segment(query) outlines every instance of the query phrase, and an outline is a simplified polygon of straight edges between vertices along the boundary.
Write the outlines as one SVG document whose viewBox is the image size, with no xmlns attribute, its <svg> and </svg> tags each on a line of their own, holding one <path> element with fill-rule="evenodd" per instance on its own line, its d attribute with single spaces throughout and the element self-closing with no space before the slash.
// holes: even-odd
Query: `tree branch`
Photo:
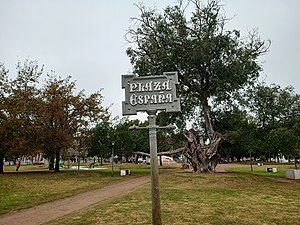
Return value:
<svg viewBox="0 0 300 225">
<path fill-rule="evenodd" d="M 167 155 L 171 155 L 181 152 L 183 152 L 186 148 L 187 147 L 183 147 L 175 150 L 172 150 L 164 152 L 161 152 L 157 154 L 158 156 Z M 146 156 L 150 157 L 150 154 L 149 153 L 141 152 L 137 151 L 139 152 L 133 152 L 133 154 L 137 154 Z"/>
<path fill-rule="evenodd" d="M 171 150 L 166 152 L 162 152 L 158 153 L 158 156 L 167 155 L 172 155 L 177 153 L 182 152 L 187 148 L 185 147 L 180 148 L 175 150 Z"/>
</svg>

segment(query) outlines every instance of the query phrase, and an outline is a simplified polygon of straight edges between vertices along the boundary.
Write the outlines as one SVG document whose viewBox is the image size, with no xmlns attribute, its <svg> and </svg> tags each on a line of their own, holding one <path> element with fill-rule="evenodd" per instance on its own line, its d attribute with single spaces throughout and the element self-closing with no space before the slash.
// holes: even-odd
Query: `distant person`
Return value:
<svg viewBox="0 0 300 225">
<path fill-rule="evenodd" d="M 16 171 L 18 171 L 20 167 L 20 161 L 17 161 L 16 164 Z"/>
</svg>

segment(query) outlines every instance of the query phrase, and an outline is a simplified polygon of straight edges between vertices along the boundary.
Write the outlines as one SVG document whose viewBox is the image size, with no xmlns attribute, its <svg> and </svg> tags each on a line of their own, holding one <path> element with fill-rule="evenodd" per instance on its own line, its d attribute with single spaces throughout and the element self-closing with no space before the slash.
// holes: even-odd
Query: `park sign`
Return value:
<svg viewBox="0 0 300 225">
<path fill-rule="evenodd" d="M 122 102 L 122 115 L 136 115 L 138 111 L 151 111 L 164 110 L 167 112 L 180 112 L 180 102 L 176 95 L 176 84 L 178 84 L 178 76 L 177 72 L 164 72 L 163 75 L 148 76 L 126 75 L 122 75 L 122 88 L 125 89 L 125 101 Z"/>
</svg>

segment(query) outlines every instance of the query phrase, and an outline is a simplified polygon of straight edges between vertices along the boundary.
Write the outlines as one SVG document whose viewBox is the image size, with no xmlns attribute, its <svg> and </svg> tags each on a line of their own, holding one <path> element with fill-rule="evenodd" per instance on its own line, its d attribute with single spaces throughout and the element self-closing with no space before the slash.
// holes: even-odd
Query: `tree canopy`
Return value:
<svg viewBox="0 0 300 225">
<path fill-rule="evenodd" d="M 250 32 L 247 37 L 241 37 L 240 32 L 236 30 L 225 30 L 225 24 L 229 21 L 222 12 L 222 7 L 218 1 L 209 1 L 206 5 L 196 0 L 188 1 L 187 5 L 192 5 L 194 9 L 191 13 L 191 17 L 187 19 L 186 7 L 183 0 L 174 6 L 169 6 L 161 13 L 154 9 L 148 9 L 142 5 L 138 6 L 140 10 L 140 16 L 133 19 L 132 27 L 128 30 L 127 41 L 133 45 L 127 49 L 127 53 L 131 60 L 135 73 L 141 76 L 148 75 L 159 75 L 166 71 L 177 71 L 179 80 L 178 91 L 181 100 L 182 112 L 175 116 L 181 116 L 180 120 L 191 117 L 201 117 L 205 125 L 205 131 L 211 145 L 215 150 L 199 149 L 198 154 L 190 158 L 199 159 L 205 157 L 212 158 L 218 154 L 216 148 L 221 142 L 220 133 L 216 132 L 214 125 L 213 110 L 211 106 L 212 101 L 216 105 L 231 100 L 242 89 L 251 84 L 257 79 L 262 68 L 259 62 L 259 57 L 268 51 L 270 43 L 260 39 L 256 31 Z M 213 170 L 213 168 L 197 166 L 203 171 Z"/>
<path fill-rule="evenodd" d="M 48 76 L 43 86 L 39 85 L 41 75 L 43 74 L 43 67 L 39 67 L 37 62 L 27 60 L 22 64 L 20 61 L 17 65 L 17 75 L 15 79 L 9 79 L 9 74 L 2 63 L 0 67 L 1 103 L 0 136 L 1 141 L 0 148 L 0 168 L 3 173 L 3 161 L 4 157 L 8 157 L 14 160 L 24 155 L 32 155 L 38 152 L 42 152 L 47 155 L 52 163 L 56 157 L 56 163 L 55 170 L 59 172 L 59 162 L 62 151 L 67 151 L 67 149 L 73 147 L 85 149 L 89 129 L 100 121 L 109 117 L 107 109 L 102 106 L 103 101 L 103 97 L 100 91 L 91 94 L 87 97 L 82 90 L 77 92 L 75 82 L 71 81 L 71 77 L 61 78 L 53 74 Z"/>
<path fill-rule="evenodd" d="M 209 1 L 206 6 L 197 1 L 190 1 L 194 8 L 190 18 L 188 20 L 182 1 L 177 5 L 167 7 L 161 14 L 155 10 L 147 9 L 141 5 L 139 7 L 141 13 L 139 18 L 133 18 L 133 26 L 128 30 L 127 39 L 133 46 L 127 49 L 127 53 L 134 67 L 134 72 L 141 76 L 146 75 L 159 75 L 166 71 L 179 71 L 179 94 L 181 98 L 182 110 L 185 115 L 190 115 L 194 109 L 206 103 L 208 98 L 213 97 L 221 101 L 228 99 L 237 91 L 255 80 L 259 75 L 261 68 L 258 57 L 266 52 L 269 46 L 269 42 L 260 40 L 258 33 L 254 31 L 246 37 L 241 37 L 239 31 L 235 30 L 229 31 L 225 29 L 225 25 L 228 21 L 222 13 L 222 7 L 218 1 Z"/>
</svg>

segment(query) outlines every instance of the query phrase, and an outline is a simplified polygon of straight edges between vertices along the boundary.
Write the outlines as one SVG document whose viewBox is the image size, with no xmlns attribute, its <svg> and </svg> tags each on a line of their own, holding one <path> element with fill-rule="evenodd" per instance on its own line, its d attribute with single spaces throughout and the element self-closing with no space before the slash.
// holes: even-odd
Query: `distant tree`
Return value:
<svg viewBox="0 0 300 225">
<path fill-rule="evenodd" d="M 300 95 L 298 94 L 294 94 L 293 102 L 292 107 L 286 110 L 289 114 L 289 118 L 288 116 L 284 121 L 283 126 L 288 129 L 292 131 L 293 135 L 295 135 L 297 139 L 295 148 L 290 150 L 288 153 L 289 155 L 294 157 L 295 162 L 295 166 L 297 169 L 297 165 L 296 162 L 300 160 Z M 289 100 L 289 98 L 285 99 L 288 100 Z"/>
<path fill-rule="evenodd" d="M 133 126 L 133 125 L 141 127 L 145 127 L 149 124 L 146 122 L 142 122 L 138 120 L 128 121 L 130 120 L 123 120 L 119 122 L 119 123 L 115 125 L 114 129 L 115 135 L 114 134 L 115 140 L 115 146 L 116 154 L 121 158 L 122 156 L 126 158 L 127 159 L 132 156 L 134 152 L 142 152 L 149 153 L 149 151 L 148 130 L 146 129 L 134 131 L 133 130 L 129 130 L 129 127 Z"/>
<path fill-rule="evenodd" d="M 258 144 L 257 153 L 265 158 L 278 157 L 280 153 L 290 157 L 294 154 L 296 148 L 294 135 L 297 135 L 297 118 L 300 114 L 299 99 L 299 95 L 296 94 L 293 87 L 289 86 L 285 88 L 282 88 L 278 85 L 272 84 L 269 86 L 263 83 L 255 86 L 253 88 L 249 93 L 248 106 L 252 117 L 257 126 L 258 138 Z M 292 143 L 285 143 L 289 140 Z M 282 135 L 283 139 L 278 136 Z M 278 143 L 279 139 L 282 144 Z M 290 146 L 286 148 L 282 146 Z"/>
<path fill-rule="evenodd" d="M 226 134 L 226 141 L 221 144 L 221 155 L 228 161 L 230 157 L 232 160 L 235 158 L 239 161 L 244 157 L 248 157 L 250 152 L 252 153 L 255 143 L 256 142 L 254 133 L 257 127 L 250 121 L 246 111 L 242 111 L 238 108 L 234 107 L 233 109 L 227 110 L 219 110 L 214 113 L 215 123 L 215 128 L 221 133 Z"/>
<path fill-rule="evenodd" d="M 105 159 L 110 158 L 112 151 L 112 144 L 114 141 L 114 131 L 111 123 L 110 122 L 105 120 L 97 124 L 96 127 L 91 130 L 91 134 L 89 140 L 88 151 L 88 155 L 92 157 L 96 157 L 100 158 L 101 166 L 104 158 Z"/>
<path fill-rule="evenodd" d="M 177 148 L 179 143 L 180 143 L 180 148 L 186 142 L 181 140 L 185 138 L 184 137 L 181 133 L 175 133 L 174 130 L 166 129 L 157 129 L 157 150 L 159 154 L 160 165 L 162 166 L 163 162 L 162 158 L 163 154 L 161 153 L 169 151 L 171 149 L 175 149 Z M 159 112 L 156 120 L 159 127 L 163 127 L 168 125 L 172 123 L 172 118 L 169 117 L 169 114 L 164 111 L 160 111 L 162 112 Z"/>
<path fill-rule="evenodd" d="M 271 130 L 268 136 L 268 143 L 270 150 L 271 148 L 272 154 L 277 158 L 279 158 L 279 155 L 282 155 L 289 159 L 294 158 L 296 155 L 296 150 L 298 139 L 292 130 L 287 128 L 277 128 Z"/>
<path fill-rule="evenodd" d="M 292 124 L 292 129 L 297 138 L 297 142 L 295 150 L 293 153 L 294 154 L 295 166 L 297 169 L 297 165 L 296 163 L 300 161 L 300 112 L 297 116 L 293 117 Z M 297 107 L 300 111 L 300 97 L 298 94 L 299 99 L 298 102 L 298 107 Z"/>
<path fill-rule="evenodd" d="M 133 20 L 133 26 L 128 30 L 127 41 L 133 45 L 126 50 L 134 67 L 134 73 L 143 76 L 161 74 L 166 71 L 178 71 L 179 77 L 178 93 L 181 99 L 182 113 L 177 114 L 181 123 L 184 118 L 188 118 L 201 116 L 204 120 L 206 136 L 209 141 L 209 145 L 199 147 L 195 131 L 186 133 L 187 140 L 195 145 L 188 144 L 185 153 L 192 163 L 195 172 L 214 172 L 219 157 L 217 152 L 224 136 L 215 130 L 211 105 L 212 99 L 217 104 L 231 100 L 240 89 L 252 83 L 259 75 L 261 68 L 257 58 L 267 52 L 269 46 L 267 42 L 261 40 L 256 32 L 251 32 L 247 38 L 241 38 L 239 30 L 225 31 L 225 24 L 227 20 L 222 13 L 221 6 L 218 1 L 210 1 L 205 5 L 196 0 L 194 1 L 187 1 L 195 7 L 189 20 L 186 17 L 184 1 L 180 1 L 178 5 L 167 7 L 161 14 L 154 10 L 148 10 L 143 6 L 139 6 L 141 15 Z"/>
</svg>

